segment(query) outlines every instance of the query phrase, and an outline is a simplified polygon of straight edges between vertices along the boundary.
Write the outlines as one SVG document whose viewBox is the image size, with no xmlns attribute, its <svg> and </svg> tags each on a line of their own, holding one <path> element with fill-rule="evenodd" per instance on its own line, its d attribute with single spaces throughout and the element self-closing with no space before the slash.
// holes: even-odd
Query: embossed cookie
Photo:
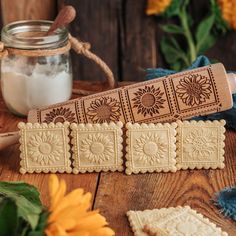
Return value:
<svg viewBox="0 0 236 236">
<path fill-rule="evenodd" d="M 110 122 L 112 123 L 94 124 L 71 124 L 72 145 L 73 153 L 73 173 L 77 174 L 78 173 L 90 172 L 97 171 L 95 172 L 104 171 L 123 171 L 122 148 L 122 130 L 123 124 L 120 122 L 116 123 Z"/>
<path fill-rule="evenodd" d="M 137 173 L 153 172 L 168 171 L 174 172 L 177 170 L 175 165 L 176 163 L 176 151 L 175 153 L 176 145 L 175 146 L 176 138 L 176 131 L 175 129 L 177 125 L 176 123 L 168 124 L 135 124 L 127 123 L 126 127 L 127 129 L 126 136 L 127 134 L 126 144 L 127 142 L 126 152 L 127 150 L 126 159 L 126 174 Z"/>
<path fill-rule="evenodd" d="M 50 123 L 48 124 L 44 123 L 41 124 L 37 123 L 33 124 L 20 122 L 18 125 L 20 136 L 20 149 L 21 153 L 20 155 L 21 159 L 20 164 L 21 165 L 20 172 L 23 174 L 27 172 L 31 173 L 36 172 L 46 172 L 44 173 L 53 172 L 58 172 L 62 173 L 65 172 L 69 173 L 72 171 L 70 159 L 69 132 L 69 123 L 56 123 L 58 124 Z"/>
<path fill-rule="evenodd" d="M 158 209 L 139 211 L 129 211 L 126 213 L 131 227 L 133 232 L 135 236 L 147 236 L 147 234 L 143 232 L 144 225 L 148 225 L 152 222 L 158 221 L 169 214 L 175 210 L 175 208 L 161 208 L 163 209 Z"/>
<path fill-rule="evenodd" d="M 195 236 L 227 236 L 228 234 L 224 232 L 207 218 L 206 218 L 201 214 L 197 213 L 196 211 L 187 206 L 184 207 L 178 207 L 166 216 L 158 220 L 156 220 L 144 225 L 143 230 L 145 232 L 149 235 L 156 236 L 177 236 L 175 235 L 188 236 L 190 235 Z"/>
<path fill-rule="evenodd" d="M 225 122 L 224 120 L 218 121 L 214 121 L 183 121 L 185 122 L 178 121 L 177 136 L 177 165 L 176 163 L 177 169 L 192 169 L 196 168 L 199 169 L 204 168 L 206 169 L 211 168 L 215 169 L 224 167 L 224 143 L 225 135 L 224 137 L 225 127 L 224 129 Z"/>
</svg>

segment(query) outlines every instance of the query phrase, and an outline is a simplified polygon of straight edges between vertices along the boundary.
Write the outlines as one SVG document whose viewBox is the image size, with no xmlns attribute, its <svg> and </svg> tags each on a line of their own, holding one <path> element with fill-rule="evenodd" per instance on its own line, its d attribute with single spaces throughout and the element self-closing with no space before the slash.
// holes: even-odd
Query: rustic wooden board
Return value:
<svg viewBox="0 0 236 236">
<path fill-rule="evenodd" d="M 226 148 L 225 146 L 226 167 L 222 170 L 193 170 L 179 171 L 175 173 L 163 173 L 141 174 L 128 176 L 123 173 L 81 174 L 76 175 L 70 174 L 60 174 L 59 177 L 63 178 L 67 181 L 69 191 L 77 187 L 81 187 L 88 191 L 92 191 L 94 198 L 94 208 L 99 209 L 104 214 L 111 226 L 116 232 L 117 236 L 126 236 L 133 235 L 130 229 L 125 213 L 129 210 L 140 210 L 182 205 L 189 205 L 211 219 L 214 222 L 220 226 L 232 236 L 236 235 L 236 223 L 223 217 L 215 206 L 211 203 L 210 199 L 214 196 L 214 193 L 227 186 L 232 186 L 236 184 L 236 151 L 235 147 L 236 139 L 236 133 L 231 131 L 227 131 L 226 136 Z M 17 145 L 4 151 L 0 152 L 0 180 L 8 181 L 17 180 L 22 180 L 35 185 L 40 189 L 42 199 L 45 204 L 49 203 L 47 187 L 48 178 L 48 174 L 32 174 L 22 175 L 18 173 L 19 165 L 19 151 Z M 25 119 L 18 118 L 9 113 L 0 97 L 0 132 L 14 131 L 18 122 Z"/>
<path fill-rule="evenodd" d="M 55 18 L 56 12 L 56 0 L 40 0 L 42 1 L 34 0 L 20 0 L 22 1 L 14 0 L 9 1 L 7 0 L 1 0 L 1 5 L 2 15 L 3 25 L 18 20 L 28 20 L 37 19 L 52 20 Z"/>
<path fill-rule="evenodd" d="M 157 25 L 153 18 L 146 15 L 145 12 L 147 1 L 143 0 L 135 1 L 137 0 L 128 0 L 124 1 L 121 1 L 119 16 L 120 41 L 121 47 L 120 57 L 122 68 L 121 79 L 125 81 L 130 80 L 140 81 L 144 80 L 145 76 L 145 68 L 151 68 L 156 67 L 157 63 L 157 49 L 158 45 L 156 43 L 156 31 Z"/>
<path fill-rule="evenodd" d="M 4 150 L 0 152 L 0 181 L 24 181 L 28 183 L 32 184 L 39 188 L 41 194 L 41 198 L 44 204 L 49 204 L 48 191 L 48 178 L 49 174 L 27 174 L 23 175 L 19 173 L 20 164 L 19 163 L 20 158 L 19 157 L 20 152 L 19 151 L 19 145 L 15 145 Z M 65 179 L 67 184 L 68 190 L 69 191 L 79 187 L 84 189 L 86 192 L 88 191 L 92 193 L 94 198 L 96 192 L 99 173 L 89 173 L 87 174 L 81 174 L 77 175 L 69 174 L 60 174 L 59 177 Z M 10 113 L 5 106 L 1 96 L 0 97 L 0 133 L 11 131 L 16 131 L 18 122 L 23 121 L 27 120 L 15 116 Z"/>
<path fill-rule="evenodd" d="M 210 201 L 214 197 L 214 193 L 227 186 L 232 186 L 236 184 L 236 149 L 234 147 L 236 140 L 235 132 L 227 131 L 226 138 L 226 149 L 225 147 L 226 167 L 222 170 L 193 170 L 179 171 L 175 173 L 163 173 L 141 174 L 128 176 L 118 173 L 102 173 L 100 179 L 98 190 L 95 203 L 95 208 L 99 208 L 108 220 L 111 227 L 115 230 L 116 234 L 124 236 L 133 235 L 130 229 L 127 218 L 125 214 L 128 210 L 141 210 L 168 207 L 175 207 L 179 205 L 188 205 L 195 209 L 204 215 L 208 217 L 215 223 L 223 228 L 231 236 L 236 235 L 236 223 L 231 220 L 224 218 L 215 205 Z"/>
<path fill-rule="evenodd" d="M 70 29 L 72 35 L 78 37 L 83 41 L 90 42 L 92 47 L 91 51 L 98 55 L 100 57 L 106 62 L 113 72 L 115 77 L 117 78 L 118 72 L 118 66 L 117 62 L 118 58 L 118 21 L 117 10 L 119 1 L 102 0 L 82 0 L 78 1 L 68 0 L 61 0 L 59 5 L 63 4 L 72 5 L 74 6 L 77 12 L 77 16 L 73 23 L 71 24 Z M 72 53 L 74 79 L 87 80 L 93 81 L 96 80 L 104 81 L 106 78 L 104 74 L 98 66 L 94 63 L 80 55 L 76 55 L 75 53 Z"/>
<path fill-rule="evenodd" d="M 145 12 L 146 4 L 146 0 L 135 1 L 135 0 L 58 0 L 44 0 L 40 1 L 32 0 L 23 0 L 19 1 L 15 0 L 1 0 L 2 10 L 0 26 L 14 20 L 27 19 L 54 19 L 57 12 L 57 7 L 61 7 L 64 4 L 70 4 L 76 7 L 78 14 L 76 19 L 72 24 L 70 28 L 72 34 L 92 44 L 92 51 L 99 55 L 110 67 L 119 81 L 137 81 L 144 80 L 145 72 L 145 68 L 152 67 L 165 67 L 166 65 L 160 52 L 159 43 L 163 33 L 159 26 L 166 21 L 152 16 L 146 16 Z M 232 70 L 236 70 L 236 61 L 232 59 L 236 52 L 236 31 L 231 31 L 225 36 L 219 39 L 214 47 L 206 53 L 209 57 L 224 63 L 227 69 Z M 103 72 L 92 62 L 82 56 L 78 56 L 73 53 L 72 58 L 73 65 L 74 79 L 87 80 L 92 81 L 96 80 L 100 81 L 105 79 Z M 201 19 L 201 17 L 206 15 L 208 2 L 204 0 L 193 0 L 191 7 L 192 16 L 197 19 Z"/>
</svg>

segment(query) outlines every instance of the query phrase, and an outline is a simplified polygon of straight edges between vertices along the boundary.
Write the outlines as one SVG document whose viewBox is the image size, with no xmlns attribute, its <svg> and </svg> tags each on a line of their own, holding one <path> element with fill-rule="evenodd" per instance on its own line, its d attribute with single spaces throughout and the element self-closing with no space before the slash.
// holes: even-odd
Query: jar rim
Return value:
<svg viewBox="0 0 236 236">
<path fill-rule="evenodd" d="M 45 36 L 44 33 L 46 33 L 54 21 L 42 20 L 24 20 L 22 21 L 16 21 L 9 24 L 3 27 L 1 34 L 1 39 L 4 44 L 8 47 L 22 49 L 50 49 L 57 48 L 63 46 L 67 43 L 68 39 L 68 31 L 66 27 L 58 28 L 53 34 Z"/>
</svg>

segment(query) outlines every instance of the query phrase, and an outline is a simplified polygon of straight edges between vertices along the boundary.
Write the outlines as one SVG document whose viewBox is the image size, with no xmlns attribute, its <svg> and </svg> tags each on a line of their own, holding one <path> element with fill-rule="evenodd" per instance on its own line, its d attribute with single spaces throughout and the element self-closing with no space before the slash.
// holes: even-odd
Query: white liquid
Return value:
<svg viewBox="0 0 236 236">
<path fill-rule="evenodd" d="M 66 101 L 70 99 L 72 90 L 72 76 L 70 73 L 63 71 L 54 74 L 50 74 L 47 76 L 46 72 L 50 71 L 50 65 L 41 65 L 37 64 L 34 69 L 32 74 L 28 76 L 18 72 L 12 70 L 15 68 L 2 67 L 1 77 L 2 83 L 2 89 L 3 97 L 6 103 L 10 110 L 16 113 L 23 115 L 27 115 L 29 110 L 31 109 Z"/>
</svg>

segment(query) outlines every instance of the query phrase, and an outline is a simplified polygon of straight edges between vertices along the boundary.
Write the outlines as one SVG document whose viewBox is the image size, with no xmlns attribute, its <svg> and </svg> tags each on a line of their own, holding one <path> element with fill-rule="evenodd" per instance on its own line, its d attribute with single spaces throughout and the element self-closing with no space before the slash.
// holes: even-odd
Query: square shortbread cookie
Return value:
<svg viewBox="0 0 236 236">
<path fill-rule="evenodd" d="M 94 124 L 71 124 L 71 128 L 73 157 L 73 173 L 77 174 L 78 173 L 90 172 L 97 171 L 95 172 L 104 171 L 123 171 L 122 148 L 123 148 L 122 143 L 122 133 L 123 135 L 122 129 L 123 125 L 122 122 L 115 123 L 111 122 L 112 123 Z"/>
<path fill-rule="evenodd" d="M 127 135 L 126 144 L 127 144 L 126 151 L 127 151 L 126 158 L 126 174 L 137 173 L 154 172 L 154 171 L 158 172 L 162 171 L 167 172 L 169 171 L 174 172 L 177 170 L 175 165 L 176 163 L 176 144 L 175 146 L 176 138 L 176 132 L 175 128 L 177 127 L 177 123 L 167 124 L 136 124 L 127 123 L 126 126 L 127 130 L 126 135 Z"/>
<path fill-rule="evenodd" d="M 18 125 L 20 137 L 20 149 L 21 153 L 20 155 L 21 159 L 20 164 L 21 165 L 20 172 L 23 174 L 27 172 L 31 173 L 36 172 L 36 173 L 45 172 L 43 173 L 54 172 L 52 173 L 58 172 L 62 173 L 64 172 L 71 173 L 72 169 L 70 160 L 69 131 L 69 123 L 67 122 L 63 124 L 61 123 L 54 124 L 54 123 L 47 124 L 45 123 L 40 124 L 38 123 L 33 124 L 20 122 Z"/>
<path fill-rule="evenodd" d="M 132 211 L 132 210 L 127 212 L 127 215 L 130 225 L 135 236 L 147 236 L 147 235 L 143 230 L 144 225 L 148 225 L 152 222 L 158 221 L 164 217 L 165 217 L 170 213 L 177 208 L 161 208 L 163 209 L 158 209 L 139 211 Z"/>
<path fill-rule="evenodd" d="M 157 220 L 144 225 L 143 230 L 145 232 L 149 235 L 156 236 L 213 236 L 227 236 L 228 234 L 224 232 L 207 218 L 206 218 L 201 214 L 192 209 L 188 206 L 183 207 L 178 207 L 173 210 L 167 215 L 157 221 Z"/>
<path fill-rule="evenodd" d="M 177 120 L 178 127 L 177 128 L 177 155 L 176 162 L 177 169 L 192 169 L 196 168 L 199 169 L 203 168 L 207 169 L 211 168 L 215 169 L 224 167 L 224 143 L 225 135 L 224 137 L 225 127 L 224 129 L 225 122 L 224 120 L 218 121 L 186 121 L 182 122 Z"/>
</svg>

